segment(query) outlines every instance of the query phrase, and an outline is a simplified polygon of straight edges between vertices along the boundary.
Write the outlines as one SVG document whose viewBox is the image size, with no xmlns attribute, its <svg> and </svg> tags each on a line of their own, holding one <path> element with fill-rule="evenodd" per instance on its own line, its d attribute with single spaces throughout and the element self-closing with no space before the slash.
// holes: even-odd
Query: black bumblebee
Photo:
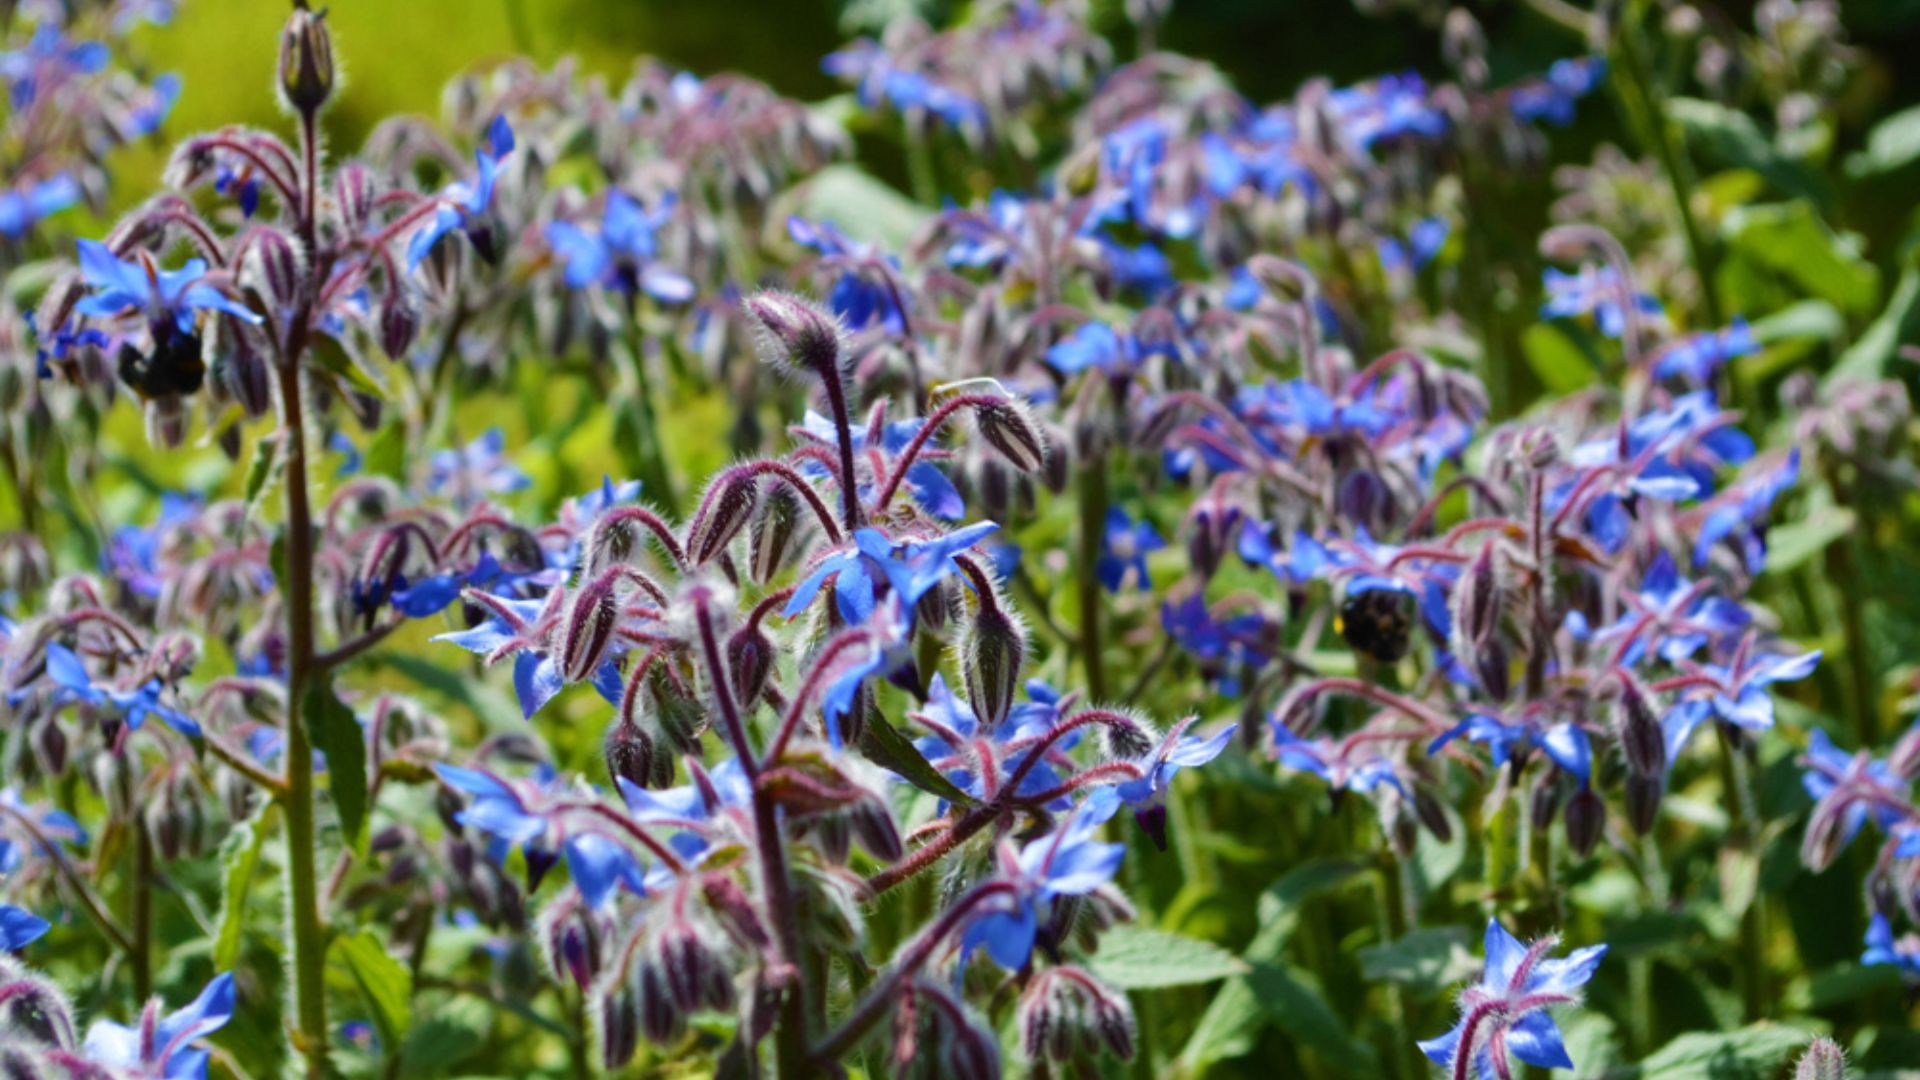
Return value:
<svg viewBox="0 0 1920 1080">
<path fill-rule="evenodd" d="M 130 344 L 123 344 L 118 354 L 117 369 L 120 380 L 145 399 L 192 395 L 200 389 L 205 379 L 206 369 L 200 336 L 190 331 L 181 331 L 169 318 L 153 323 L 153 347 L 150 353 L 143 353 Z"/>
<path fill-rule="evenodd" d="M 1376 588 L 1348 595 L 1342 603 L 1335 627 L 1352 649 L 1384 663 L 1397 663 L 1409 652 L 1415 601 L 1411 594 L 1395 589 Z"/>
</svg>

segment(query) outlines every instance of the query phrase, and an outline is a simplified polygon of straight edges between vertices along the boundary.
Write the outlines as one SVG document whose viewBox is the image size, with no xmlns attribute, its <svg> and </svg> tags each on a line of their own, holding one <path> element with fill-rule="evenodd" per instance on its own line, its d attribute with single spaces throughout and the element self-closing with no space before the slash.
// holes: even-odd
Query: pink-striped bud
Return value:
<svg viewBox="0 0 1920 1080">
<path fill-rule="evenodd" d="M 731 469 L 722 472 L 714 479 L 701 503 L 687 540 L 687 553 L 692 566 L 700 566 L 717 558 L 752 519 L 760 501 L 760 478 L 746 469 Z"/>
<path fill-rule="evenodd" d="M 620 599 L 616 590 L 617 574 L 603 574 L 582 585 L 571 600 L 564 626 L 559 661 L 562 678 L 571 683 L 589 680 L 606 659 L 614 641 L 620 616 Z"/>
<path fill-rule="evenodd" d="M 1024 473 L 1036 473 L 1044 467 L 1048 450 L 1046 435 L 1027 405 L 1019 399 L 1010 396 L 1003 399 L 980 403 L 973 407 L 973 416 L 980 435 L 991 446 L 1012 466 Z"/>
<path fill-rule="evenodd" d="M 1603 800 L 1588 787 L 1582 786 L 1568 802 L 1565 815 L 1565 829 L 1569 845 L 1576 855 L 1584 857 L 1592 852 L 1604 831 L 1606 808 Z"/>
</svg>

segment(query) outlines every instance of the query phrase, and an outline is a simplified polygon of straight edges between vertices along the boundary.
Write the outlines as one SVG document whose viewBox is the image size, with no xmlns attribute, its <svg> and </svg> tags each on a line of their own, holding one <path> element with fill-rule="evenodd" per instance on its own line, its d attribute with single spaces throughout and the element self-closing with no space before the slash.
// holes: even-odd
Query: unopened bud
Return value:
<svg viewBox="0 0 1920 1080">
<path fill-rule="evenodd" d="M 0 986 L 0 1028 L 11 1035 L 22 1036 L 50 1048 L 70 1051 L 75 1045 L 71 1006 L 61 992 L 47 980 L 9 965 L 4 986 Z"/>
<path fill-rule="evenodd" d="M 1026 645 L 1025 631 L 1017 619 L 991 597 L 983 595 L 978 611 L 968 627 L 963 646 L 964 671 L 970 702 L 981 722 L 990 730 L 998 727 L 1010 713 L 1019 684 L 1019 675 L 1024 664 Z"/>
<path fill-rule="evenodd" d="M 593 1030 L 595 1046 L 602 1068 L 610 1073 L 622 1071 L 637 1050 L 640 1027 L 639 1008 L 634 994 L 617 977 L 605 981 L 597 988 L 592 1002 Z"/>
<path fill-rule="evenodd" d="M 620 614 L 620 600 L 615 588 L 617 577 L 608 572 L 593 579 L 583 586 L 572 600 L 564 626 L 560 660 L 561 676 L 571 684 L 591 678 L 606 659 L 613 642 Z"/>
<path fill-rule="evenodd" d="M 617 719 L 609 726 L 603 744 L 603 755 L 610 778 L 623 779 L 640 788 L 662 788 L 672 785 L 672 758 L 660 752 L 655 740 L 639 726 L 622 717 Z M 640 683 L 635 679 L 626 692 L 629 696 L 639 691 Z"/>
<path fill-rule="evenodd" d="M 754 581 L 763 584 L 771 580 L 781 569 L 796 546 L 793 542 L 798 534 L 802 521 L 802 509 L 797 495 L 783 483 L 769 488 L 760 501 L 759 510 L 750 523 L 749 540 L 749 574 Z"/>
<path fill-rule="evenodd" d="M 1583 857 L 1591 853 L 1601 836 L 1604 829 L 1606 814 L 1605 802 L 1588 787 L 1584 786 L 1568 801 L 1565 814 L 1565 829 L 1569 845 L 1576 855 Z"/>
<path fill-rule="evenodd" d="M 725 646 L 733 690 L 740 705 L 744 708 L 756 700 L 766 685 L 772 670 L 774 659 L 774 644 L 755 624 L 743 627 L 731 635 Z"/>
<path fill-rule="evenodd" d="M 388 294 L 382 303 L 379 314 L 379 331 L 382 350 L 389 359 L 397 361 L 404 359 L 415 339 L 419 325 L 418 314 L 413 305 L 396 289 Z"/>
<path fill-rule="evenodd" d="M 1667 752 L 1664 731 L 1645 692 L 1631 676 L 1624 676 L 1616 710 L 1616 734 L 1630 770 L 1635 774 L 1648 777 L 1664 776 L 1667 766 Z"/>
<path fill-rule="evenodd" d="M 759 501 L 760 479 L 747 469 L 728 469 L 716 477 L 700 505 L 687 540 L 688 556 L 694 566 L 703 565 L 719 556 L 754 516 Z"/>
<path fill-rule="evenodd" d="M 1445 812 L 1445 808 L 1430 785 L 1422 783 L 1414 785 L 1412 800 L 1414 811 L 1422 825 L 1441 843 L 1449 843 L 1452 838 L 1451 824 Z"/>
<path fill-rule="evenodd" d="M 1048 449 L 1045 434 L 1023 401 L 1010 397 L 975 406 L 973 414 L 981 436 L 1010 464 L 1024 473 L 1037 472 L 1045 465 Z"/>
<path fill-rule="evenodd" d="M 1831 1039 L 1821 1036 L 1814 1039 L 1795 1066 L 1794 1080 L 1846 1080 L 1849 1074 L 1845 1054 L 1841 1047 Z"/>
<path fill-rule="evenodd" d="M 1629 772 L 1625 782 L 1625 807 L 1629 823 L 1636 832 L 1643 835 L 1651 831 L 1655 823 L 1664 793 L 1665 779 L 1663 775 L 1645 776 Z"/>
<path fill-rule="evenodd" d="M 744 307 L 756 325 L 759 350 L 764 361 L 777 367 L 785 367 L 823 379 L 841 379 L 841 327 L 833 315 L 817 305 L 796 295 L 773 291 L 764 291 L 746 300 Z"/>
<path fill-rule="evenodd" d="M 308 9 L 305 0 L 295 0 L 295 7 L 283 28 L 278 71 L 279 87 L 288 104 L 301 114 L 312 115 L 324 104 L 332 92 L 335 74 L 329 33 L 325 21 L 325 11 L 315 13 Z"/>
<path fill-rule="evenodd" d="M 253 234 L 253 240 L 247 247 L 239 278 L 242 287 L 256 292 L 273 313 L 292 311 L 304 299 L 303 292 L 307 284 L 304 259 L 297 241 L 289 235 L 278 230 L 263 228 Z"/>
</svg>

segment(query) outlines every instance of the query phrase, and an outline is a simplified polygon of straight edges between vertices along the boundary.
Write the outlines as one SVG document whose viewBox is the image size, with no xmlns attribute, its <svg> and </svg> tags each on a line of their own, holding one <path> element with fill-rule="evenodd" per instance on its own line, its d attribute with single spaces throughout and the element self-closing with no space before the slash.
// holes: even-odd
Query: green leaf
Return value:
<svg viewBox="0 0 1920 1080">
<path fill-rule="evenodd" d="M 842 164 L 822 169 L 802 185 L 796 214 L 808 219 L 833 223 L 853 239 L 876 244 L 889 249 L 905 247 L 931 212 L 903 194 L 855 166 Z"/>
<path fill-rule="evenodd" d="M 1857 522 L 1857 514 L 1851 508 L 1830 506 L 1823 513 L 1810 513 L 1804 518 L 1771 527 L 1767 533 L 1767 560 L 1764 573 L 1784 576 L 1822 552 L 1831 544 L 1852 532 Z"/>
<path fill-rule="evenodd" d="M 870 710 L 865 728 L 858 743 L 858 750 L 871 761 L 897 774 L 920 789 L 962 807 L 972 807 L 977 801 L 955 785 L 929 763 L 916 747 L 876 710 Z"/>
<path fill-rule="evenodd" d="M 1676 1038 L 1637 1065 L 1605 1073 L 1607 1080 L 1725 1080 L 1766 1080 L 1773 1077 L 1789 1056 L 1812 1038 L 1810 1033 L 1799 1029 L 1768 1024 L 1758 1024 L 1727 1033 L 1690 1032 Z"/>
<path fill-rule="evenodd" d="M 377 930 L 368 926 L 354 934 L 337 936 L 329 949 L 329 960 L 344 966 L 368 1007 L 383 1044 L 390 1047 L 402 1046 L 411 1025 L 412 980 L 410 972 L 390 951 Z"/>
<path fill-rule="evenodd" d="M 1258 900 L 1257 913 L 1261 929 L 1244 951 L 1243 958 L 1255 963 L 1276 958 L 1299 926 L 1303 904 L 1314 895 L 1340 887 L 1356 879 L 1366 865 L 1356 860 L 1318 859 L 1295 867 L 1266 889 Z M 1262 1021 L 1269 1018 L 1247 978 L 1233 978 L 1216 993 L 1181 1052 L 1180 1061 L 1183 1071 L 1197 1072 L 1212 1062 L 1233 1058 L 1250 1051 Z"/>
<path fill-rule="evenodd" d="M 1353 1039 L 1346 1033 L 1339 1017 L 1326 1002 L 1319 989 L 1305 973 L 1285 964 L 1263 963 L 1255 966 L 1247 981 L 1265 1016 L 1298 1044 L 1319 1052 L 1330 1066 L 1348 1075 L 1377 1076 L 1379 1063 L 1371 1046 Z"/>
<path fill-rule="evenodd" d="M 1844 168 L 1851 179 L 1862 179 L 1882 175 L 1904 168 L 1920 158 L 1920 105 L 1896 113 L 1877 124 L 1869 134 L 1865 149 L 1850 156 Z"/>
<path fill-rule="evenodd" d="M 1098 951 L 1086 960 L 1088 969 L 1103 980 L 1122 989 L 1137 990 L 1207 983 L 1249 971 L 1247 964 L 1213 943 L 1166 931 L 1122 925 L 1102 935 Z"/>
<path fill-rule="evenodd" d="M 1418 928 L 1391 942 L 1360 948 L 1358 952 L 1363 978 L 1369 981 L 1387 981 L 1410 987 L 1427 994 L 1436 994 L 1474 975 L 1482 965 L 1470 947 L 1470 935 L 1461 927 Z"/>
<path fill-rule="evenodd" d="M 1757 174 L 1782 195 L 1802 197 L 1821 207 L 1831 203 L 1831 189 L 1816 171 L 1780 152 L 1749 115 L 1713 102 L 1682 97 L 1668 100 L 1668 115 L 1678 122 L 1692 147 L 1715 166 L 1745 169 Z"/>
<path fill-rule="evenodd" d="M 1550 393 L 1563 395 L 1583 388 L 1594 382 L 1598 374 L 1596 364 L 1587 351 L 1575 342 L 1566 328 L 1555 324 L 1537 323 L 1530 326 L 1523 332 L 1521 345 L 1526 361 Z"/>
<path fill-rule="evenodd" d="M 1830 386 L 1848 379 L 1885 377 L 1901 343 L 1914 340 L 1920 333 L 1920 267 L 1909 266 L 1902 275 L 1889 302 L 1880 315 L 1841 357 L 1835 365 L 1823 378 L 1823 383 Z"/>
<path fill-rule="evenodd" d="M 221 843 L 221 861 L 224 868 L 221 910 L 214 938 L 212 958 L 215 970 L 225 971 L 234 969 L 238 960 L 247 911 L 247 903 L 255 873 L 278 806 L 276 802 L 267 799 L 251 818 L 239 824 Z"/>
<path fill-rule="evenodd" d="M 308 686 L 303 694 L 302 713 L 312 744 L 326 757 L 329 789 L 339 816 L 345 843 L 364 854 L 367 839 L 368 785 L 365 734 L 350 708 L 340 702 L 328 683 L 318 681 Z"/>
<path fill-rule="evenodd" d="M 405 471 L 406 441 L 405 425 L 400 423 L 389 423 L 378 429 L 363 452 L 363 468 L 368 475 L 383 476 L 396 480 L 403 480 Z"/>
<path fill-rule="evenodd" d="M 1735 251 L 1796 283 L 1806 293 L 1828 301 L 1843 310 L 1862 314 L 1871 311 L 1880 296 L 1879 270 L 1861 254 L 1856 244 L 1833 233 L 1806 202 L 1793 202 L 1740 208 L 1728 213 L 1724 227 Z"/>
<path fill-rule="evenodd" d="M 414 1025 L 401 1052 L 401 1076 L 418 1077 L 442 1073 L 465 1060 L 483 1046 L 493 1018 L 486 1003 L 471 997 L 455 996 L 437 1005 Z"/>
<path fill-rule="evenodd" d="M 275 437 L 263 437 L 255 441 L 245 481 L 245 493 L 244 504 L 247 518 L 251 518 L 261 499 L 279 473 L 279 439 Z"/>
</svg>

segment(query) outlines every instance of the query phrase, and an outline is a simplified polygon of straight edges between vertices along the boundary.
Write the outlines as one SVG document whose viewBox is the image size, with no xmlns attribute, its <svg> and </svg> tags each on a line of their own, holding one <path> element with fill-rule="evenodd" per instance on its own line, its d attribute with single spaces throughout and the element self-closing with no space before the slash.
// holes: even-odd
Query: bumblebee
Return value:
<svg viewBox="0 0 1920 1080">
<path fill-rule="evenodd" d="M 192 395 L 202 387 L 206 372 L 200 337 L 196 333 L 180 331 L 171 320 L 160 320 L 153 327 L 153 347 L 150 353 L 143 353 L 130 344 L 122 344 L 117 360 L 117 370 L 120 380 L 145 399 Z"/>
<path fill-rule="evenodd" d="M 1411 594 L 1395 589 L 1376 588 L 1348 595 L 1342 603 L 1335 627 L 1352 649 L 1383 663 L 1395 663 L 1405 657 L 1410 647 L 1414 603 Z"/>
</svg>

